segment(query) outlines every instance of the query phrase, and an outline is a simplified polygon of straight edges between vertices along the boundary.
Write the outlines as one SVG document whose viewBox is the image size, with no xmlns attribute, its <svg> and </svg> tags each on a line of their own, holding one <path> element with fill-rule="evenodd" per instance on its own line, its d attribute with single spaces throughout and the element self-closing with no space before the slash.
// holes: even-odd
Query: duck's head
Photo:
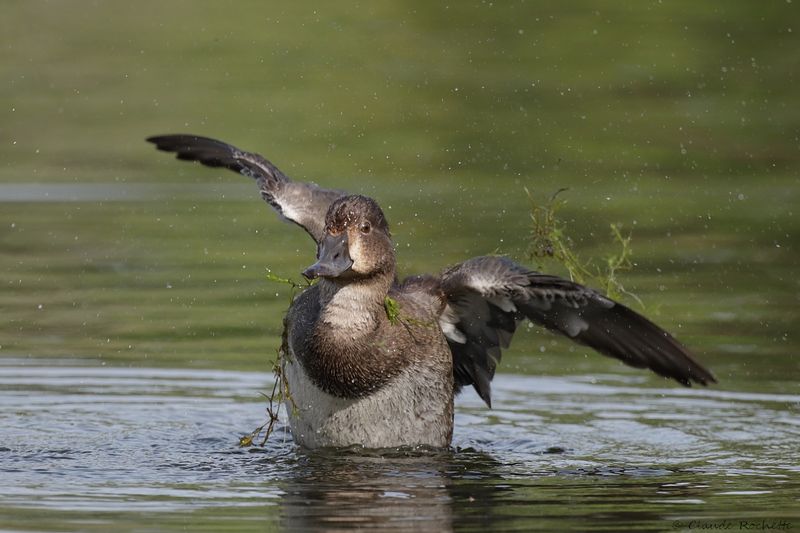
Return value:
<svg viewBox="0 0 800 533">
<path fill-rule="evenodd" d="M 395 260 L 393 247 L 387 223 L 382 210 L 373 199 L 359 195 L 349 195 L 335 200 L 328 209 L 325 222 L 325 233 L 317 246 L 317 262 L 301 274 L 310 280 L 319 277 L 345 281 L 382 276 L 394 276 Z"/>
</svg>

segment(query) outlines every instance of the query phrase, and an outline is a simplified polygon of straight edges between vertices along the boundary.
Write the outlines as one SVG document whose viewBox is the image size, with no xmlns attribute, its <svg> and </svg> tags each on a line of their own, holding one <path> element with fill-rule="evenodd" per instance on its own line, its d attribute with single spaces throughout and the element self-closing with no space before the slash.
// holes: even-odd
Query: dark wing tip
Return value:
<svg viewBox="0 0 800 533">
<path fill-rule="evenodd" d="M 150 143 L 155 144 L 157 149 L 164 151 L 181 153 L 187 152 L 207 150 L 212 147 L 216 149 L 222 149 L 226 151 L 231 151 L 232 147 L 224 142 L 209 138 L 190 134 L 167 134 L 147 137 L 145 140 Z"/>
<path fill-rule="evenodd" d="M 691 387 L 693 383 L 705 386 L 718 383 L 717 379 L 711 372 L 695 361 L 693 361 L 695 364 L 689 367 L 686 375 L 678 376 L 667 376 L 673 378 L 684 386 Z"/>
<path fill-rule="evenodd" d="M 685 346 L 678 341 L 670 334 L 643 316 L 623 305 L 615 302 L 613 308 L 601 310 L 602 316 L 594 316 L 595 323 L 585 332 L 578 336 L 576 340 L 596 349 L 602 353 L 615 357 L 632 366 L 649 368 L 659 375 L 672 379 L 689 388 L 694 383 L 706 386 L 718 382 L 713 374 L 697 361 Z"/>
<path fill-rule="evenodd" d="M 146 141 L 155 145 L 158 150 L 175 153 L 177 159 L 187 161 L 197 161 L 206 166 L 213 167 L 224 167 L 241 173 L 244 166 L 237 158 L 238 149 L 226 143 L 215 139 L 191 134 L 167 134 L 147 137 Z"/>
<path fill-rule="evenodd" d="M 198 140 L 212 140 L 188 134 L 167 134 L 163 135 L 158 135 L 147 137 L 145 140 L 150 143 L 155 144 L 157 149 L 164 151 L 174 152 L 179 150 L 182 148 L 190 148 L 192 144 Z"/>
<path fill-rule="evenodd" d="M 529 285 L 526 291 L 530 297 L 526 302 L 519 302 L 518 307 L 530 320 L 560 333 L 605 355 L 613 357 L 632 367 L 649 369 L 661 376 L 673 379 L 684 386 L 690 386 L 694 383 L 705 385 L 716 383 L 716 378 L 695 359 L 688 350 L 670 334 L 645 317 L 629 308 L 579 284 L 560 278 L 528 272 Z"/>
<path fill-rule="evenodd" d="M 681 378 L 674 378 L 687 387 L 691 387 L 693 382 L 705 386 L 718 383 L 716 377 L 707 369 L 694 360 L 692 356 L 685 352 L 685 358 L 690 359 L 692 364 L 688 367 L 686 376 Z"/>
</svg>

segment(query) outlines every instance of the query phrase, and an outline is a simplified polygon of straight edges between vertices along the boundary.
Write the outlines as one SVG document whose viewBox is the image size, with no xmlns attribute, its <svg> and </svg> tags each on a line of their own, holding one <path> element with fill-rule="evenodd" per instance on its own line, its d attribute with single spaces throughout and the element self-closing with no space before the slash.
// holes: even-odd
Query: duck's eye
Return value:
<svg viewBox="0 0 800 533">
<path fill-rule="evenodd" d="M 365 222 L 362 222 L 359 228 L 361 233 L 367 235 L 365 234 L 369 234 L 371 230 L 371 226 L 369 222 L 367 221 L 363 221 Z"/>
</svg>

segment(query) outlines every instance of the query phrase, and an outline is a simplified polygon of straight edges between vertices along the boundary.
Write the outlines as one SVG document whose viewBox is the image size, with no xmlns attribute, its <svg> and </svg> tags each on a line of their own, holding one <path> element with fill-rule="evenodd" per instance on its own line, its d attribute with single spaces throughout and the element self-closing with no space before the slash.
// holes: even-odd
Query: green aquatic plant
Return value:
<svg viewBox="0 0 800 533">
<path fill-rule="evenodd" d="M 600 287 L 609 298 L 618 299 L 625 295 L 635 300 L 640 306 L 645 307 L 639 297 L 625 289 L 620 279 L 619 273 L 633 269 L 631 238 L 631 233 L 623 234 L 622 225 L 611 223 L 610 227 L 612 239 L 617 248 L 616 252 L 608 254 L 602 261 L 594 259 L 582 260 L 574 249 L 574 244 L 566 232 L 566 222 L 557 216 L 558 211 L 567 203 L 560 195 L 569 189 L 564 188 L 557 190 L 545 203 L 539 203 L 527 188 L 524 188 L 530 203 L 531 232 L 527 255 L 530 260 L 536 263 L 539 270 L 546 270 L 545 262 L 555 262 L 566 269 L 571 280 L 582 284 Z"/>
<path fill-rule="evenodd" d="M 287 402 L 291 405 L 293 410 L 297 409 L 284 373 L 285 364 L 289 359 L 285 319 L 281 345 L 276 351 L 276 358 L 273 362 L 272 370 L 274 377 L 274 383 L 270 394 L 261 393 L 269 401 L 266 410 L 268 418 L 266 422 L 248 434 L 239 438 L 239 446 L 248 447 L 255 445 L 263 447 L 272 433 L 275 425 L 279 419 L 281 405 Z M 290 285 L 289 307 L 291 305 L 298 291 L 307 288 L 312 282 L 304 284 L 298 283 L 288 278 L 278 276 L 267 270 L 266 279 L 271 282 Z M 263 431 L 263 437 L 260 443 L 255 443 Z"/>
<path fill-rule="evenodd" d="M 387 317 L 390 323 L 393 325 L 397 324 L 400 319 L 400 309 L 399 305 L 396 300 L 387 295 L 384 300 L 384 306 Z"/>
<path fill-rule="evenodd" d="M 289 304 L 291 304 L 297 291 L 305 288 L 314 283 L 312 282 L 308 282 L 305 284 L 300 284 L 289 278 L 279 276 L 273 273 L 268 268 L 266 275 L 266 279 L 271 282 L 289 285 L 293 291 L 290 294 Z"/>
<path fill-rule="evenodd" d="M 400 324 L 407 328 L 410 326 L 434 327 L 439 322 L 434 317 L 429 320 L 421 320 L 403 313 L 397 300 L 387 295 L 384 300 L 384 308 L 388 319 L 391 325 L 395 325 Z"/>
</svg>

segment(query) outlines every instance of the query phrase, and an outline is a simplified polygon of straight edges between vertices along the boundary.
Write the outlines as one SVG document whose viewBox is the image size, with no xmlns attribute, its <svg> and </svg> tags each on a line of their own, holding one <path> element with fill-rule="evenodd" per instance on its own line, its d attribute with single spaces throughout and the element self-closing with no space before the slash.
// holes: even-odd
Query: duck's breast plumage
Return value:
<svg viewBox="0 0 800 533">
<path fill-rule="evenodd" d="M 444 447 L 450 444 L 453 426 L 453 388 L 452 355 L 430 305 L 437 300 L 393 289 L 391 296 L 397 303 L 399 314 L 390 321 L 386 315 L 372 323 L 372 330 L 348 340 L 345 328 L 336 328 L 323 320 L 322 295 L 318 285 L 308 289 L 297 298 L 289 312 L 286 323 L 286 338 L 283 370 L 290 396 L 286 401 L 293 436 L 296 442 L 310 448 L 361 445 L 373 448 L 424 445 Z M 319 358 L 337 358 L 346 368 L 342 374 L 354 376 L 352 390 L 343 390 L 344 383 L 338 378 L 321 374 L 319 368 L 334 368 L 319 364 Z M 319 338 L 326 335 L 341 339 L 333 351 Z M 378 364 L 384 364 L 384 370 L 377 372 Z M 391 367 L 385 368 L 386 357 Z M 363 365 L 355 370 L 352 365 Z"/>
</svg>

